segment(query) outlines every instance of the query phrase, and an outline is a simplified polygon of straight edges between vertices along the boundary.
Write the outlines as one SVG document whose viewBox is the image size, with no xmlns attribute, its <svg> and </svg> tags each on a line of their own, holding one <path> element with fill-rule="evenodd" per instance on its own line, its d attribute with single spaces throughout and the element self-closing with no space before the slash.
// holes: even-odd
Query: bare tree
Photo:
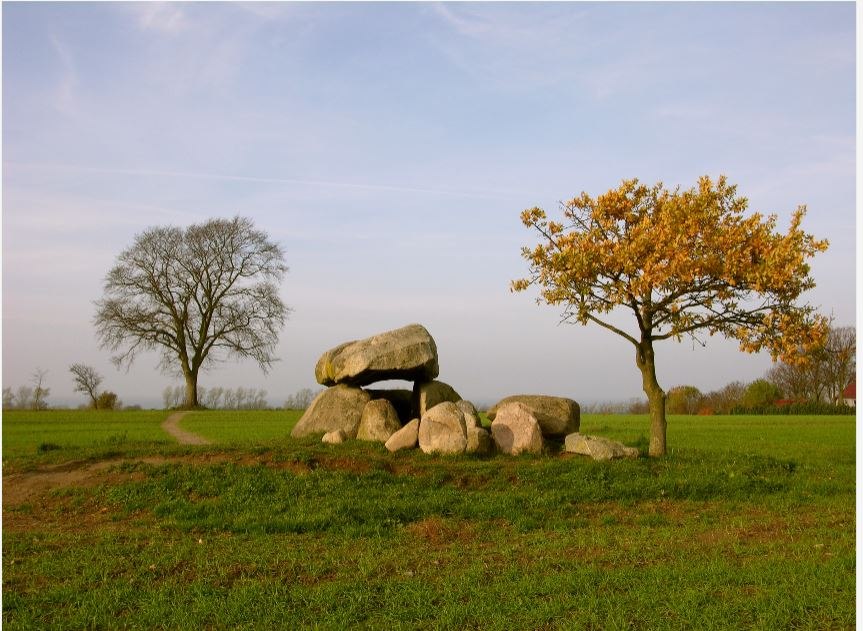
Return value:
<svg viewBox="0 0 863 631">
<path fill-rule="evenodd" d="M 216 387 L 212 387 L 208 389 L 206 398 L 202 397 L 205 403 L 206 407 L 213 409 L 217 409 L 224 391 L 224 387 L 218 386 Z"/>
<path fill-rule="evenodd" d="M 856 373 L 856 330 L 852 327 L 830 328 L 825 350 L 824 367 L 825 387 L 828 400 L 833 403 L 838 403 L 842 401 L 842 392 Z"/>
<path fill-rule="evenodd" d="M 275 360 L 273 352 L 289 310 L 278 295 L 278 283 L 286 271 L 281 247 L 273 242 L 248 219 L 236 217 L 230 220 L 215 219 L 183 229 L 175 227 L 153 227 L 136 236 L 133 244 L 121 253 L 106 278 L 103 298 L 96 302 L 95 326 L 103 347 L 119 353 L 113 358 L 117 365 L 129 365 L 140 351 L 156 350 L 161 352 L 161 368 L 179 372 L 185 379 L 185 406 L 198 406 L 197 382 L 199 371 L 209 363 L 226 357 L 251 358 L 266 372 Z"/>
<path fill-rule="evenodd" d="M 738 380 L 727 384 L 719 390 L 711 392 L 704 396 L 702 402 L 704 406 L 716 414 L 728 414 L 734 406 L 741 405 L 746 385 Z"/>
<path fill-rule="evenodd" d="M 250 405 L 250 409 L 254 409 L 259 410 L 267 408 L 267 400 L 266 402 L 267 391 L 263 389 L 258 389 L 251 398 Z"/>
<path fill-rule="evenodd" d="M 170 386 L 166 386 L 162 393 L 163 401 L 163 406 L 165 409 L 169 409 L 172 407 L 173 393 L 173 387 L 169 385 Z"/>
<path fill-rule="evenodd" d="M 74 391 L 86 394 L 90 399 L 91 405 L 94 409 L 98 409 L 99 386 L 103 380 L 102 376 L 98 374 L 94 367 L 80 364 L 73 364 L 69 369 L 73 376 L 75 384 Z"/>
<path fill-rule="evenodd" d="M 856 367 L 856 333 L 853 327 L 831 327 L 823 345 L 806 353 L 807 362 L 799 364 L 782 362 L 772 367 L 766 375 L 767 379 L 781 389 L 786 397 L 814 401 L 841 402 L 841 393 L 855 373 Z"/>
<path fill-rule="evenodd" d="M 2 392 L 2 409 L 6 410 L 14 408 L 14 395 L 11 387 L 3 387 Z"/>
<path fill-rule="evenodd" d="M 179 407 L 184 400 L 185 390 L 184 386 L 174 386 L 168 385 L 162 392 L 164 407 L 168 409 Z"/>
<path fill-rule="evenodd" d="M 47 409 L 47 398 L 50 392 L 49 388 L 44 387 L 44 382 L 48 371 L 39 368 L 38 367 L 31 377 L 31 382 L 34 386 L 32 396 L 32 409 L 37 410 Z"/>
<path fill-rule="evenodd" d="M 242 409 L 244 408 L 247 396 L 247 393 L 245 389 L 241 387 L 237 387 L 235 396 L 236 398 L 236 409 Z"/>
<path fill-rule="evenodd" d="M 19 386 L 15 395 L 15 402 L 14 407 L 17 409 L 29 409 L 33 407 L 33 388 L 28 386 Z"/>
<path fill-rule="evenodd" d="M 287 398 L 284 405 L 284 409 L 299 410 L 306 410 L 312 401 L 318 393 L 309 388 L 303 388 Z"/>
</svg>

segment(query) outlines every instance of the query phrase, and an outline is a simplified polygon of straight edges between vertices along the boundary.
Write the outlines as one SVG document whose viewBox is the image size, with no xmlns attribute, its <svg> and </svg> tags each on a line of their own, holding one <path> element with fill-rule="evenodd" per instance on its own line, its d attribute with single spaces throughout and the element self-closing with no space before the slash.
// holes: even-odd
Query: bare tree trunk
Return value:
<svg viewBox="0 0 863 631">
<path fill-rule="evenodd" d="M 197 375 L 197 371 L 189 371 L 184 374 L 185 380 L 185 398 L 184 407 L 191 408 L 199 407 L 198 396 Z"/>
<path fill-rule="evenodd" d="M 666 395 L 658 383 L 655 371 L 655 358 L 651 340 L 645 340 L 640 344 L 637 351 L 636 362 L 642 374 L 643 382 L 643 389 L 648 399 L 651 423 L 650 428 L 649 456 L 654 457 L 664 456 L 667 452 L 666 441 L 666 433 L 667 427 L 665 406 L 666 402 Z"/>
</svg>

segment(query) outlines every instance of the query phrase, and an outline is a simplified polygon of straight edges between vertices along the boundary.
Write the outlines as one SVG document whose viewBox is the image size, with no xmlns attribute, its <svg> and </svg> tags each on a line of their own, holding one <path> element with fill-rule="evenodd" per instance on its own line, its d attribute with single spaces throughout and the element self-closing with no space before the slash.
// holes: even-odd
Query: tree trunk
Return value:
<svg viewBox="0 0 863 631">
<path fill-rule="evenodd" d="M 184 407 L 191 408 L 199 407 L 198 398 L 197 371 L 189 371 L 184 374 L 186 385 L 186 391 Z"/>
<path fill-rule="evenodd" d="M 636 358 L 637 364 L 642 374 L 643 382 L 643 389 L 648 399 L 651 423 L 650 430 L 649 456 L 654 457 L 664 456 L 667 452 L 666 441 L 666 430 L 667 426 L 665 406 L 666 402 L 666 394 L 659 385 L 656 377 L 654 353 L 651 340 L 647 339 L 639 345 Z"/>
</svg>

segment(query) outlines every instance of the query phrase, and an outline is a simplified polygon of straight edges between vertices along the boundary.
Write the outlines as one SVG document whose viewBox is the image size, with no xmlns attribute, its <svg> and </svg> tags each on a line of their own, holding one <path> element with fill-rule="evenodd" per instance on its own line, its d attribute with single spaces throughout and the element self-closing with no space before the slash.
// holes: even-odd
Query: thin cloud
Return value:
<svg viewBox="0 0 863 631">
<path fill-rule="evenodd" d="M 61 76 L 55 91 L 54 107 L 59 111 L 65 113 L 70 113 L 74 108 L 76 97 L 76 92 L 79 81 L 75 65 L 71 54 L 68 49 L 57 37 L 52 35 L 50 39 L 51 44 L 59 59 L 62 72 Z"/>
<path fill-rule="evenodd" d="M 379 184 L 344 182 L 298 178 L 266 177 L 195 172 L 142 169 L 130 169 L 54 164 L 42 164 L 15 162 L 3 162 L 4 167 L 10 167 L 39 170 L 49 170 L 114 175 L 200 179 L 256 183 L 298 185 L 386 192 L 416 193 L 462 197 L 470 197 L 494 199 L 507 198 L 515 194 L 534 194 L 527 191 L 467 189 L 458 190 L 441 188 L 396 186 L 384 184 Z"/>
<path fill-rule="evenodd" d="M 144 3 L 134 3 L 130 8 L 137 13 L 138 26 L 143 30 L 153 30 L 172 35 L 177 35 L 187 29 L 188 23 L 184 11 L 176 4 L 164 2 L 148 2 Z"/>
</svg>

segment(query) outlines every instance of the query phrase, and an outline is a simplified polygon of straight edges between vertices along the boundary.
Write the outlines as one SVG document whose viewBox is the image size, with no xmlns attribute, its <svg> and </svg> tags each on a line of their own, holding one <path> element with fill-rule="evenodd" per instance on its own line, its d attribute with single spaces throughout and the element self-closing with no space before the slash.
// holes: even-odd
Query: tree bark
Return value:
<svg viewBox="0 0 863 631">
<path fill-rule="evenodd" d="M 194 408 L 199 407 L 198 398 L 197 375 L 197 371 L 188 371 L 184 374 L 186 386 L 186 393 L 184 406 L 187 408 Z"/>
<path fill-rule="evenodd" d="M 666 443 L 666 431 L 667 427 L 665 406 L 666 402 L 666 395 L 658 383 L 655 370 L 655 359 L 652 341 L 648 339 L 642 341 L 638 348 L 636 358 L 637 365 L 642 374 L 643 384 L 643 389 L 648 399 L 651 423 L 650 428 L 649 456 L 654 457 L 664 456 L 667 452 Z"/>
</svg>

